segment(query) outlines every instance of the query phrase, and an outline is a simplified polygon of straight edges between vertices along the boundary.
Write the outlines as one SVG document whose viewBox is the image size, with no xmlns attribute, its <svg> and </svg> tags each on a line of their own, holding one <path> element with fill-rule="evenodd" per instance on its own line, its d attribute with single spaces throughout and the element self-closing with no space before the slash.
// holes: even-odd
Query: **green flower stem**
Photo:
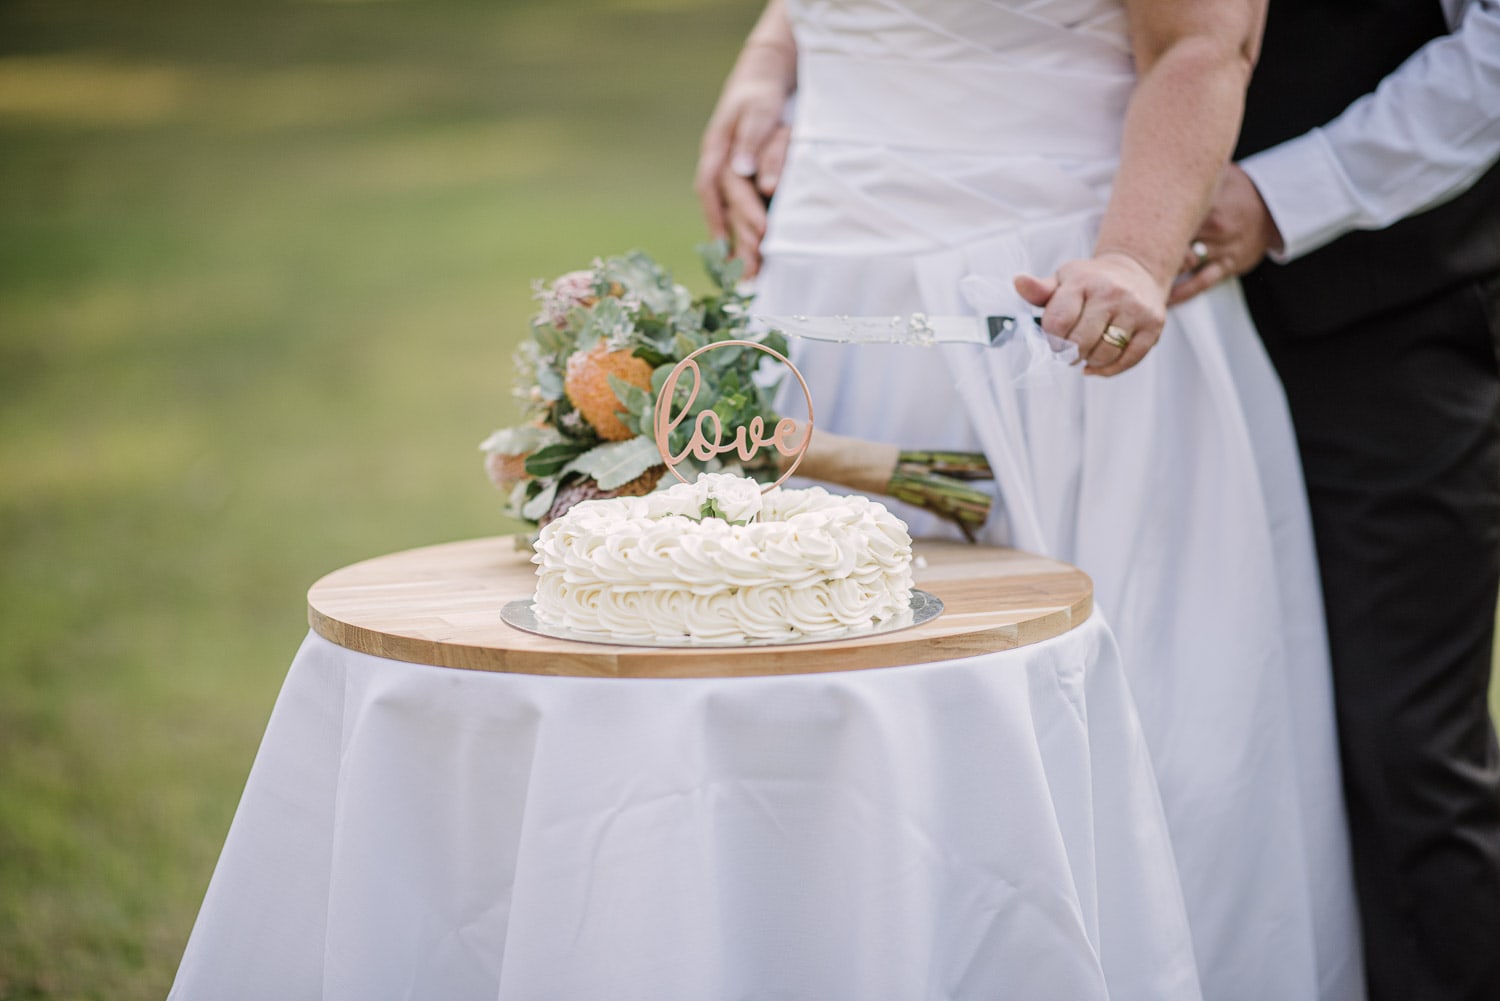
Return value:
<svg viewBox="0 0 1500 1001">
<path fill-rule="evenodd" d="M 904 450 L 899 453 L 896 470 L 918 475 L 930 473 L 961 480 L 993 480 L 993 473 L 984 453 L 919 450 Z"/>
<path fill-rule="evenodd" d="M 936 473 L 916 472 L 897 467 L 885 491 L 887 496 L 932 512 L 956 525 L 968 541 L 976 542 L 976 531 L 986 522 L 991 506 L 991 498 L 987 493 L 971 486 L 961 479 Z"/>
</svg>

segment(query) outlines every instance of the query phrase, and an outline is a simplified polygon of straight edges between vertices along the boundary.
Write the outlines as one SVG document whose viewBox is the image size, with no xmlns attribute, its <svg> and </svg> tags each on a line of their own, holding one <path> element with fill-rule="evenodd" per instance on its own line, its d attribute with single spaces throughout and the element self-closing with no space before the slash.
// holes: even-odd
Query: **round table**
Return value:
<svg viewBox="0 0 1500 1001">
<path fill-rule="evenodd" d="M 376 1001 L 439 998 L 449 1001 L 682 1001 L 768 997 L 796 1001 L 1025 998 L 1040 1001 L 1201 1001 L 1180 889 L 1152 771 L 1112 635 L 1091 606 L 1089 578 L 1062 563 L 1009 551 L 936 543 L 919 545 L 918 585 L 946 602 L 944 615 L 912 629 L 839 642 L 715 651 L 607 646 L 545 639 L 504 625 L 499 609 L 531 593 L 532 567 L 507 539 L 435 546 L 375 559 L 329 574 L 309 592 L 311 627 L 278 699 L 181 965 L 169 1001 Z"/>
</svg>

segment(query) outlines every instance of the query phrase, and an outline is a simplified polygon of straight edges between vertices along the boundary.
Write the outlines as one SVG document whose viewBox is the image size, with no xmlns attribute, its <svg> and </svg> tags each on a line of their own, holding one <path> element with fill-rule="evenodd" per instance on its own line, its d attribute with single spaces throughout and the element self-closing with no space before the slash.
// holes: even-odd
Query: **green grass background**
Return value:
<svg viewBox="0 0 1500 1001">
<path fill-rule="evenodd" d="M 305 630 L 304 591 L 321 573 L 385 551 L 509 530 L 475 448 L 488 431 L 512 419 L 510 353 L 531 312 L 530 282 L 639 245 L 670 264 L 687 284 L 702 287 L 694 246 L 703 236 L 690 186 L 698 133 L 757 5 L 729 0 L 429 0 L 402 2 L 5 0 L 0 3 L 0 998 L 160 999 L 167 991 L 284 672 Z"/>
<path fill-rule="evenodd" d="M 531 311 L 530 282 L 639 245 L 701 288 L 693 245 L 703 236 L 689 186 L 698 133 L 757 3 L 720 0 L 438 0 L 371 2 L 0 0 L 0 998 L 156 999 L 165 996 L 283 674 L 305 630 L 304 590 L 324 571 L 405 547 L 507 531 L 474 446 L 511 417 L 509 354 Z"/>
</svg>

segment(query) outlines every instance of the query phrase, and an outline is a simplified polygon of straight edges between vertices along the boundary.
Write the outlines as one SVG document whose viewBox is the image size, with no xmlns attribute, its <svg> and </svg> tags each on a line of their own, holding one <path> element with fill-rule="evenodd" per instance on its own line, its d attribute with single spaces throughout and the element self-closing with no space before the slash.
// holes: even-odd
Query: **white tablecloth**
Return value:
<svg viewBox="0 0 1500 1001">
<path fill-rule="evenodd" d="M 407 664 L 353 653 L 311 634 L 291 666 L 170 995 L 175 1001 L 420 1000 L 460 1001 L 805 999 L 811 1001 L 1198 999 L 1191 947 L 1155 787 L 1110 633 L 1096 618 L 1060 637 L 1019 650 L 927 665 L 817 675 L 711 680 L 615 680 L 491 674 Z"/>
</svg>

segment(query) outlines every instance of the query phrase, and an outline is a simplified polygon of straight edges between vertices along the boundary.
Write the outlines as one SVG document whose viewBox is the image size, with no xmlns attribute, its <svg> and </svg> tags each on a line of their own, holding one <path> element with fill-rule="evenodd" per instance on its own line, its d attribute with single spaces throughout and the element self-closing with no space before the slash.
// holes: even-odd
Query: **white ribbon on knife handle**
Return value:
<svg viewBox="0 0 1500 1001">
<path fill-rule="evenodd" d="M 1011 364 L 1015 384 L 1044 385 L 1064 375 L 1078 358 L 1078 347 L 1075 343 L 1048 333 L 1042 329 L 1032 306 L 1020 297 L 1009 284 L 989 277 L 971 275 L 960 281 L 960 291 L 965 301 L 982 316 L 988 317 L 992 332 L 991 343 L 996 346 L 1012 342 L 1025 353 L 1025 362 Z M 1009 337 L 997 341 L 993 333 L 996 321 L 1009 326 Z"/>
<path fill-rule="evenodd" d="M 1027 304 L 1008 282 L 972 275 L 962 280 L 960 290 L 966 303 L 982 315 L 1005 315 L 1013 319 L 1010 337 L 1001 347 L 1004 353 L 989 354 L 976 365 L 970 350 L 959 347 L 944 350 L 960 396 L 965 400 L 984 447 L 1007 516 L 1010 546 L 1046 555 L 1052 549 L 1037 510 L 1037 491 L 1028 445 L 1026 419 L 1021 407 L 1021 394 L 1046 387 L 1065 377 L 1079 377 L 1070 364 L 1077 356 L 1077 345 L 1043 332 Z"/>
</svg>

